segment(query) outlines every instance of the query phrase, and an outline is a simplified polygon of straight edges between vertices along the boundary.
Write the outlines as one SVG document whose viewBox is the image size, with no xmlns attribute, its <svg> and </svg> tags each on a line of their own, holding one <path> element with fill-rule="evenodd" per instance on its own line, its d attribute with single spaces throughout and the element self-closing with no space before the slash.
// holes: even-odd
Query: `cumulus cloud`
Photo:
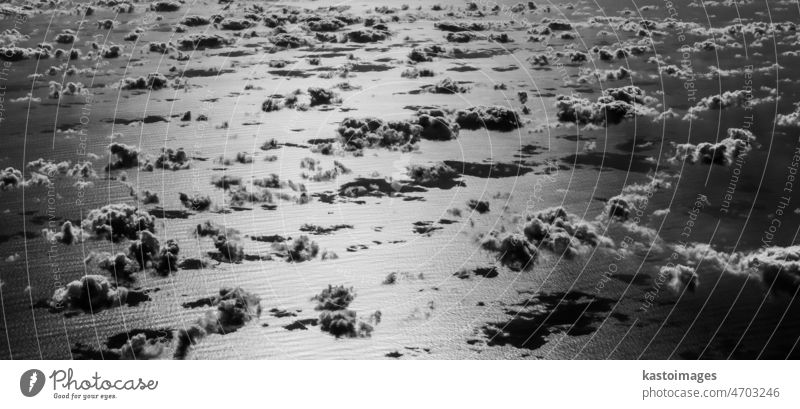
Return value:
<svg viewBox="0 0 800 409">
<path fill-rule="evenodd" d="M 75 243 L 83 242 L 87 236 L 84 230 L 73 225 L 71 221 L 65 221 L 58 232 L 54 232 L 49 229 L 43 229 L 42 232 L 44 237 L 51 242 L 57 242 L 69 245 Z"/>
<path fill-rule="evenodd" d="M 800 246 L 796 245 L 787 247 L 769 247 L 760 249 L 754 252 L 733 258 L 739 261 L 738 267 L 741 271 L 758 276 L 762 279 L 765 285 L 772 289 L 773 292 L 781 292 L 789 294 L 795 294 L 800 287 Z"/>
<path fill-rule="evenodd" d="M 593 102 L 587 99 L 569 95 L 561 95 L 556 98 L 557 117 L 559 121 L 585 125 L 589 124 L 603 126 L 620 123 L 627 118 L 639 116 L 654 116 L 658 113 L 647 105 L 653 103 L 652 97 L 646 96 L 645 91 L 638 87 L 630 85 L 619 88 L 609 88 L 604 90 L 602 95 Z"/>
<path fill-rule="evenodd" d="M 193 49 L 201 50 L 209 48 L 218 48 L 232 43 L 232 39 L 216 34 L 195 33 L 187 36 L 181 37 L 178 41 L 179 47 L 183 50 L 195 50 Z"/>
<path fill-rule="evenodd" d="M 219 252 L 222 258 L 222 260 L 235 263 L 239 262 L 244 259 L 245 253 L 242 244 L 233 238 L 229 237 L 226 235 L 220 234 L 214 238 L 214 245 Z"/>
<path fill-rule="evenodd" d="M 274 243 L 272 247 L 274 251 L 285 257 L 288 262 L 301 262 L 308 261 L 316 257 L 319 252 L 319 247 L 317 243 L 309 239 L 308 236 L 302 235 L 296 239 L 289 241 L 291 242 Z"/>
<path fill-rule="evenodd" d="M 186 328 L 177 331 L 175 336 L 177 343 L 174 355 L 174 359 L 184 359 L 187 355 L 191 346 L 197 343 L 209 334 L 219 334 L 223 335 L 238 330 L 254 319 L 260 317 L 262 311 L 260 303 L 260 297 L 239 287 L 234 288 L 223 287 L 216 296 L 201 301 L 200 305 L 209 305 L 217 309 L 207 312 Z"/>
<path fill-rule="evenodd" d="M 159 73 L 151 73 L 146 76 L 135 77 L 131 78 L 127 77 L 122 79 L 118 84 L 118 87 L 123 90 L 158 90 L 170 86 L 170 81 L 163 75 Z"/>
<path fill-rule="evenodd" d="M 356 294 L 353 288 L 340 285 L 336 286 L 328 285 L 329 286 L 311 299 L 317 302 L 315 309 L 321 311 L 319 321 L 322 331 L 328 332 L 337 337 L 366 337 L 370 336 L 373 330 L 373 325 L 380 322 L 381 312 L 377 311 L 371 315 L 367 321 L 358 320 L 356 312 L 348 308 L 355 298 Z"/>
<path fill-rule="evenodd" d="M 52 99 L 57 99 L 63 96 L 88 95 L 90 91 L 80 82 L 68 82 L 64 84 L 54 81 L 50 81 L 49 86 L 49 90 L 48 97 Z"/>
<path fill-rule="evenodd" d="M 583 220 L 577 216 L 569 213 L 562 207 L 554 207 L 534 213 L 525 225 L 523 231 L 526 238 L 538 247 L 547 249 L 559 255 L 563 254 L 569 256 L 587 252 L 589 248 L 599 246 L 612 246 L 610 239 L 599 233 L 595 224 Z"/>
<path fill-rule="evenodd" d="M 691 120 L 698 119 L 700 113 L 712 110 L 720 110 L 733 107 L 746 107 L 776 101 L 775 90 L 771 91 L 769 95 L 763 98 L 755 98 L 752 92 L 742 89 L 731 91 L 724 91 L 723 93 L 705 97 L 699 101 L 694 106 L 690 107 L 687 113 L 683 118 L 685 120 Z"/>
<path fill-rule="evenodd" d="M 12 167 L 8 167 L 0 173 L 0 189 L 5 190 L 13 189 L 22 185 L 23 181 L 23 177 L 21 171 Z"/>
<path fill-rule="evenodd" d="M 145 269 L 145 268 L 158 260 L 160 245 L 159 241 L 152 232 L 146 230 L 138 233 L 138 237 L 129 244 L 128 255 L 139 262 L 139 269 Z"/>
<path fill-rule="evenodd" d="M 652 196 L 657 192 L 666 189 L 670 189 L 672 185 L 671 179 L 674 177 L 663 172 L 659 172 L 654 174 L 649 175 L 649 181 L 645 183 L 634 183 L 625 186 L 620 194 L 609 199 L 600 218 L 606 217 L 622 221 L 627 221 L 632 215 L 637 222 L 644 216 L 644 210 L 647 206 Z"/>
<path fill-rule="evenodd" d="M 131 277 L 139 268 L 138 264 L 126 254 L 121 252 L 114 254 L 106 252 L 92 252 L 84 261 L 86 265 L 94 264 L 99 268 L 106 271 L 113 276 L 111 277 L 127 279 Z"/>
<path fill-rule="evenodd" d="M 50 175 L 65 174 L 69 171 L 70 167 L 70 161 L 64 161 L 56 163 L 48 160 L 44 160 L 42 157 L 38 159 L 27 164 L 27 169 L 40 173 Z"/>
<path fill-rule="evenodd" d="M 439 110 L 421 110 L 415 118 L 403 121 L 385 121 L 375 118 L 347 118 L 342 121 L 338 129 L 339 139 L 345 150 L 355 151 L 367 148 L 385 148 L 409 151 L 413 149 L 420 138 L 436 140 L 447 140 L 455 138 L 458 134 L 458 127 L 450 122 L 445 116 L 444 112 Z"/>
<path fill-rule="evenodd" d="M 204 211 L 209 209 L 211 205 L 211 200 L 209 196 L 205 195 L 195 192 L 190 196 L 184 193 L 179 193 L 179 199 L 184 206 L 189 209 L 197 211 Z"/>
<path fill-rule="evenodd" d="M 14 46 L 5 46 L 0 48 L 0 60 L 15 62 L 28 59 L 45 59 L 50 57 L 50 51 L 45 48 L 26 48 Z"/>
<path fill-rule="evenodd" d="M 140 152 L 137 147 L 132 146 L 121 143 L 114 142 L 108 146 L 109 152 L 112 157 L 107 167 L 110 170 L 135 167 L 139 165 L 139 158 Z"/>
<path fill-rule="evenodd" d="M 453 180 L 461 176 L 451 167 L 441 162 L 439 163 L 425 165 L 417 164 L 412 164 L 407 167 L 407 173 L 414 183 L 421 186 L 430 187 L 435 187 L 448 188 L 458 184 Z"/>
<path fill-rule="evenodd" d="M 716 143 L 705 142 L 696 145 L 689 143 L 680 144 L 676 145 L 676 151 L 674 156 L 670 160 L 674 162 L 686 161 L 692 163 L 716 164 L 726 166 L 731 165 L 738 157 L 746 155 L 750 150 L 756 139 L 752 132 L 748 130 L 737 128 L 729 128 L 727 131 L 727 137 Z"/>
<path fill-rule="evenodd" d="M 52 310 L 56 311 L 69 310 L 79 310 L 96 313 L 105 309 L 117 307 L 124 305 L 135 305 L 151 298 L 143 291 L 130 290 L 125 287 L 118 287 L 114 285 L 105 277 L 98 275 L 86 275 L 79 279 L 71 282 L 61 288 L 56 289 L 48 303 Z"/>
<path fill-rule="evenodd" d="M 778 114 L 776 122 L 778 126 L 791 127 L 800 127 L 800 103 L 794 103 L 795 110 L 788 114 Z"/>
<path fill-rule="evenodd" d="M 476 106 L 456 111 L 455 116 L 455 122 L 463 128 L 468 129 L 478 129 L 485 128 L 490 130 L 509 131 L 519 128 L 523 126 L 520 118 L 515 110 L 501 106 Z"/>
<path fill-rule="evenodd" d="M 146 211 L 124 203 L 106 205 L 98 209 L 91 210 L 82 222 L 82 228 L 100 238 L 105 238 L 115 241 L 123 238 L 136 239 L 139 232 L 145 231 L 154 232 L 155 218 Z"/>
<path fill-rule="evenodd" d="M 693 293 L 699 285 L 699 279 L 695 269 L 684 265 L 679 264 L 677 265 L 670 265 L 661 267 L 658 274 L 666 281 L 669 288 L 676 292 L 681 293 L 685 289 Z"/>
<path fill-rule="evenodd" d="M 515 271 L 527 270 L 532 268 L 538 256 L 538 250 L 526 239 L 524 235 L 513 233 L 504 234 L 498 231 L 492 230 L 481 238 L 481 247 L 487 250 L 500 253 L 497 258 L 506 266 Z"/>
<path fill-rule="evenodd" d="M 174 149 L 170 148 L 162 148 L 160 153 L 155 162 L 155 167 L 167 170 L 174 170 L 189 169 L 191 161 L 183 148 Z"/>
</svg>

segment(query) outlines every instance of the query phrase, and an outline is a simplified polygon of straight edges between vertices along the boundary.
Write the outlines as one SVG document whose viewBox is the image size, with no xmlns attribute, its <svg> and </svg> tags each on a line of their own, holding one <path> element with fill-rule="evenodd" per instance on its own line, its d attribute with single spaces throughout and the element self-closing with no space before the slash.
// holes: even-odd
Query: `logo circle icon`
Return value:
<svg viewBox="0 0 800 409">
<path fill-rule="evenodd" d="M 27 397 L 31 397 L 35 396 L 43 389 L 45 382 L 45 374 L 41 370 L 35 369 L 30 369 L 23 373 L 20 378 L 20 390 L 23 395 Z"/>
</svg>

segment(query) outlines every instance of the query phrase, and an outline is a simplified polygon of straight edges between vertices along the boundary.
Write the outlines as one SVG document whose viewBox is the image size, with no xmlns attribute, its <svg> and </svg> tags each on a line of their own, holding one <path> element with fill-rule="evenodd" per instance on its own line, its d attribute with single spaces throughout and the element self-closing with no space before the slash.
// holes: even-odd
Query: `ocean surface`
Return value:
<svg viewBox="0 0 800 409">
<path fill-rule="evenodd" d="M 115 359 L 136 334 L 146 334 L 148 350 L 133 358 L 174 358 L 183 333 L 202 327 L 204 336 L 192 337 L 186 359 L 776 359 L 797 358 L 800 327 L 798 304 L 800 200 L 795 188 L 800 144 L 796 106 L 800 6 L 791 1 L 541 1 L 529 2 L 399 1 L 187 1 L 161 7 L 157 2 L 13 2 L 0 4 L 1 169 L 5 169 L 0 197 L 0 357 L 7 359 Z M 181 247 L 177 259 L 201 260 L 203 266 L 158 273 L 151 264 L 123 279 L 117 271 L 101 268 L 93 254 L 126 252 L 137 235 L 111 240 L 91 229 L 90 211 L 121 202 L 154 216 L 152 234 L 163 244 L 172 239 Z M 348 117 L 410 122 L 427 113 L 457 127 L 457 138 L 419 138 L 410 146 L 374 145 L 350 150 L 340 128 Z M 315 296 L 329 285 L 351 287 L 355 298 L 340 310 L 354 311 L 369 330 L 324 331 Z M 144 295 L 145 301 L 64 306 L 58 292 L 87 276 L 103 276 L 112 292 L 122 288 Z M 525 227 L 544 210 L 561 206 L 569 215 L 549 228 L 572 234 L 567 250 L 526 235 Z M 284 183 L 254 190 L 271 192 L 270 199 L 235 201 L 213 178 L 263 179 L 273 174 Z M 227 324 L 220 301 L 198 302 L 237 286 L 260 299 L 247 305 L 245 321 Z M 515 266 L 503 255 L 515 251 L 486 244 L 489 232 L 526 238 L 537 256 L 524 266 Z M 235 261 L 220 255 L 213 238 L 193 234 L 207 220 L 227 229 L 246 255 Z M 510 110 L 517 124 L 460 121 L 458 111 L 497 106 Z M 306 236 L 320 251 L 303 260 L 261 237 L 274 235 L 291 244 Z M 180 169 L 147 168 L 164 148 L 183 148 L 189 159 Z M 679 153 L 733 141 L 729 129 L 743 130 L 754 137 L 695 159 Z M 48 164 L 91 162 L 94 175 L 83 176 L 30 164 L 40 158 Z M 451 170 L 425 180 L 415 179 L 410 168 L 442 163 Z M 131 148 L 139 157 L 120 165 L 110 148 L 115 143 Z M 593 243 L 563 225 L 580 221 L 601 238 Z M 178 193 L 209 197 L 208 210 L 183 204 Z M 72 242 L 53 237 L 67 220 L 81 232 Z M 193 47 L 190 35 L 223 38 L 218 45 Z M 314 87 L 335 92 L 331 100 L 307 102 Z M 606 109 L 599 106 L 623 87 L 630 87 Z M 625 194 L 626 214 L 610 212 Z M 187 25 L 187 15 L 204 17 L 207 24 Z M 284 104 L 280 110 L 265 112 L 264 101 Z M 147 82 L 150 73 L 160 73 L 166 84 Z M 159 203 L 145 203 L 144 191 L 158 195 Z M 416 76 L 405 71 L 430 69 L 434 76 Z M 470 205 L 469 200 L 485 201 L 489 211 Z M 331 28 L 314 24 L 339 17 Z M 139 85 L 120 85 L 141 76 Z"/>
</svg>

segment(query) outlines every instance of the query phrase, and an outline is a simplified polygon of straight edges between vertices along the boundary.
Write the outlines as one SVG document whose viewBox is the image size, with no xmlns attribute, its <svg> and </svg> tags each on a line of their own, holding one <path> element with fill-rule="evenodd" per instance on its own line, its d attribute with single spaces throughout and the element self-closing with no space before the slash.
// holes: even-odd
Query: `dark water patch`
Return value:
<svg viewBox="0 0 800 409">
<path fill-rule="evenodd" d="M 472 270 L 465 268 L 461 269 L 452 275 L 462 280 L 471 278 L 473 276 L 478 276 L 486 278 L 493 278 L 498 277 L 499 273 L 494 265 L 489 267 L 478 267 Z"/>
<path fill-rule="evenodd" d="M 595 136 L 585 135 L 567 134 L 563 134 L 565 135 L 557 135 L 556 138 L 575 142 L 580 141 L 589 141 L 594 140 L 597 138 Z"/>
<path fill-rule="evenodd" d="M 299 330 L 308 330 L 308 326 L 318 326 L 318 319 L 314 318 L 303 319 L 297 320 L 288 325 L 284 326 L 283 328 L 290 331 Z"/>
<path fill-rule="evenodd" d="M 160 122 L 168 122 L 170 120 L 162 116 L 156 115 L 149 115 L 144 117 L 134 119 L 114 118 L 108 119 L 110 118 L 103 119 L 100 121 L 108 123 L 113 123 L 119 125 L 129 125 L 135 123 L 141 123 L 148 124 Z"/>
<path fill-rule="evenodd" d="M 567 292 L 541 293 L 534 296 L 527 301 L 506 309 L 505 313 L 511 317 L 508 321 L 489 323 L 482 328 L 483 333 L 489 339 L 485 342 L 490 346 L 497 346 L 509 345 L 519 348 L 535 350 L 547 343 L 547 337 L 553 334 L 565 334 L 569 336 L 579 336 L 588 335 L 597 330 L 598 324 L 602 322 L 615 304 L 615 300 L 594 296 L 578 291 Z"/>
<path fill-rule="evenodd" d="M 347 224 L 341 224 L 329 226 L 322 226 L 310 224 L 303 224 L 299 230 L 313 235 L 327 235 L 339 230 L 344 229 L 353 229 L 353 225 Z"/>
<path fill-rule="evenodd" d="M 276 235 L 264 235 L 250 236 L 251 240 L 261 242 L 276 243 L 280 243 L 292 239 L 289 237 L 285 237 L 280 235 L 274 234 Z"/>
<path fill-rule="evenodd" d="M 182 209 L 180 210 L 167 210 L 160 207 L 157 207 L 150 210 L 149 211 L 150 214 L 157 218 L 166 219 L 188 219 L 193 213 L 187 210 Z"/>
<path fill-rule="evenodd" d="M 216 56 L 229 57 L 227 58 L 233 57 L 237 57 L 250 56 L 255 55 L 255 53 L 251 51 L 247 50 L 232 50 L 230 51 L 224 51 L 219 53 L 209 54 L 211 56 Z"/>
<path fill-rule="evenodd" d="M 462 59 L 474 59 L 491 58 L 500 55 L 509 55 L 513 53 L 513 50 L 495 49 L 484 49 L 466 50 L 462 50 L 454 49 L 452 54 L 453 58 Z"/>
<path fill-rule="evenodd" d="M 296 77 L 303 78 L 308 78 L 313 76 L 314 74 L 306 70 L 271 70 L 267 73 L 277 76 L 286 77 L 298 78 Z"/>
<path fill-rule="evenodd" d="M 628 172 L 645 173 L 649 172 L 655 165 L 647 160 L 646 156 L 631 154 L 619 154 L 604 152 L 588 152 L 580 154 L 574 154 L 561 159 L 565 163 L 573 164 L 579 166 L 591 166 L 598 170 L 605 169 L 614 169 Z"/>
<path fill-rule="evenodd" d="M 355 252 L 359 250 L 365 250 L 369 248 L 369 247 L 363 244 L 357 244 L 355 245 L 347 246 L 346 251 L 351 252 Z"/>
<path fill-rule="evenodd" d="M 510 66 L 498 67 L 492 67 L 492 71 L 493 70 L 497 72 L 504 72 L 513 71 L 519 69 L 519 67 L 515 65 L 508 65 Z"/>
<path fill-rule="evenodd" d="M 342 52 L 324 52 L 326 53 L 322 53 L 306 54 L 300 57 L 303 58 L 318 58 L 322 59 L 327 58 L 346 57 L 349 53 Z"/>
<path fill-rule="evenodd" d="M 313 138 L 315 139 L 310 139 L 306 142 L 311 145 L 315 145 L 329 143 L 334 143 L 336 140 L 336 138 Z"/>
<path fill-rule="evenodd" d="M 523 146 L 518 150 L 519 153 L 513 156 L 521 158 L 524 157 L 528 157 L 536 155 L 540 153 L 544 148 L 540 146 L 531 144 L 527 144 Z"/>
<path fill-rule="evenodd" d="M 358 63 L 352 65 L 348 67 L 351 72 L 381 72 L 390 70 L 396 68 L 392 66 L 383 64 Z"/>
<path fill-rule="evenodd" d="M 270 315 L 271 315 L 277 318 L 291 317 L 295 317 L 298 315 L 294 312 L 282 309 L 274 308 L 273 308 L 269 310 Z"/>
<path fill-rule="evenodd" d="M 217 297 L 215 296 L 208 297 L 204 297 L 196 300 L 183 303 L 180 305 L 184 308 L 191 309 L 203 307 L 209 307 L 213 305 Z"/>
<path fill-rule="evenodd" d="M 534 169 L 529 167 L 511 163 L 474 163 L 448 160 L 443 162 L 462 175 L 484 178 L 503 178 L 508 177 L 521 176 L 533 171 Z"/>
<path fill-rule="evenodd" d="M 431 235 L 434 231 L 443 229 L 443 227 L 435 225 L 433 221 L 418 221 L 413 223 L 414 227 L 413 228 L 413 232 L 418 234 L 427 235 Z"/>
<path fill-rule="evenodd" d="M 201 69 L 195 68 L 197 69 L 188 69 L 184 70 L 182 76 L 186 78 L 207 77 L 215 77 L 224 74 L 233 73 L 236 71 L 232 69 L 215 69 L 213 68 Z"/>
<path fill-rule="evenodd" d="M 171 340 L 173 336 L 174 331 L 170 329 L 133 329 L 133 330 L 108 337 L 105 345 L 110 348 L 120 348 L 127 343 L 130 338 L 143 333 L 147 339 L 158 339 Z"/>
<path fill-rule="evenodd" d="M 460 65 L 452 67 L 446 69 L 446 71 L 459 72 L 466 72 L 477 71 L 480 69 L 478 68 L 473 66 L 467 65 Z"/>
<path fill-rule="evenodd" d="M 475 275 L 487 278 L 493 278 L 498 276 L 498 272 L 496 267 L 492 266 L 490 267 L 479 267 L 472 271 Z"/>
</svg>

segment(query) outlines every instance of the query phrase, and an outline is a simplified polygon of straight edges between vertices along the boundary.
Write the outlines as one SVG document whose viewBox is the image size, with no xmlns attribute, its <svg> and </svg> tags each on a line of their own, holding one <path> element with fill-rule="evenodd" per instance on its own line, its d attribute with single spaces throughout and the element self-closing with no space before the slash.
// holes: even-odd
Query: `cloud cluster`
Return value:
<svg viewBox="0 0 800 409">
<path fill-rule="evenodd" d="M 109 164 L 107 165 L 107 169 L 112 170 L 129 168 L 138 166 L 140 161 L 139 160 L 140 151 L 137 147 L 115 142 L 108 145 L 109 152 L 112 158 L 109 160 Z"/>
<path fill-rule="evenodd" d="M 764 248 L 746 255 L 740 257 L 738 266 L 741 271 L 760 276 L 764 283 L 775 292 L 782 292 L 788 294 L 795 294 L 800 287 L 800 246 L 794 245 L 787 247 L 772 247 Z"/>
<path fill-rule="evenodd" d="M 0 60 L 15 62 L 28 59 L 45 59 L 50 57 L 50 51 L 44 48 L 26 48 L 14 46 L 5 46 L 0 48 Z"/>
<path fill-rule="evenodd" d="M 153 232 L 155 224 L 155 217 L 151 215 L 146 211 L 124 203 L 106 205 L 98 209 L 94 209 L 90 211 L 82 222 L 82 228 L 100 238 L 105 238 L 115 241 L 123 238 L 136 239 L 140 232 L 146 231 Z"/>
<path fill-rule="evenodd" d="M 788 114 L 778 114 L 776 122 L 778 126 L 791 127 L 800 127 L 800 103 L 796 103 L 794 111 Z"/>
<path fill-rule="evenodd" d="M 311 260 L 317 256 L 319 252 L 319 247 L 317 243 L 311 240 L 306 235 L 302 235 L 295 239 L 289 242 L 278 243 L 274 243 L 272 247 L 274 251 L 284 256 L 288 262 L 302 262 Z"/>
<path fill-rule="evenodd" d="M 42 230 L 43 235 L 45 239 L 51 242 L 57 242 L 69 245 L 74 243 L 78 243 L 82 242 L 86 239 L 87 235 L 84 230 L 73 225 L 71 221 L 65 221 L 58 232 L 54 232 L 46 228 Z"/>
<path fill-rule="evenodd" d="M 634 183 L 625 186 L 619 195 L 614 196 L 608 200 L 601 218 L 607 217 L 615 220 L 626 221 L 633 216 L 636 223 L 644 216 L 644 210 L 647 206 L 652 196 L 657 192 L 672 187 L 671 176 L 663 172 L 660 172 L 648 175 L 649 181 L 645 183 Z"/>
<path fill-rule="evenodd" d="M 469 108 L 458 110 L 455 114 L 455 121 L 461 128 L 468 129 L 478 129 L 485 128 L 490 130 L 509 131 L 519 128 L 523 126 L 520 118 L 515 110 L 501 106 L 475 106 Z"/>
<path fill-rule="evenodd" d="M 187 355 L 191 346 L 197 343 L 209 334 L 219 334 L 223 335 L 238 330 L 254 319 L 260 317 L 262 311 L 260 303 L 260 297 L 239 287 L 234 288 L 223 287 L 216 296 L 210 298 L 202 304 L 216 307 L 214 311 L 209 311 L 200 317 L 193 323 L 187 327 L 177 331 L 175 336 L 177 343 L 174 355 L 174 359 L 184 359 Z"/>
<path fill-rule="evenodd" d="M 174 149 L 170 148 L 162 148 L 160 153 L 155 162 L 155 166 L 158 168 L 168 170 L 176 170 L 189 169 L 191 160 L 183 148 Z"/>
<path fill-rule="evenodd" d="M 462 85 L 458 82 L 449 77 L 445 77 L 436 84 L 427 85 L 422 87 L 425 91 L 433 93 L 444 94 L 448 94 L 465 93 L 469 91 L 469 87 Z"/>
<path fill-rule="evenodd" d="M 727 131 L 727 137 L 716 143 L 704 142 L 696 145 L 689 143 L 679 144 L 675 146 L 676 150 L 675 154 L 670 160 L 675 162 L 686 161 L 690 163 L 716 164 L 724 166 L 730 165 L 739 157 L 747 154 L 750 150 L 756 139 L 752 132 L 748 130 L 737 128 L 729 128 Z"/>
<path fill-rule="evenodd" d="M 487 250 L 500 253 L 498 257 L 501 263 L 515 271 L 527 270 L 532 268 L 538 256 L 538 250 L 526 239 L 524 235 L 516 233 L 508 233 L 504 234 L 495 230 L 492 230 L 481 238 L 481 247 Z"/>
<path fill-rule="evenodd" d="M 557 117 L 559 121 L 585 125 L 589 124 L 603 126 L 620 123 L 627 118 L 637 116 L 655 116 L 657 113 L 646 105 L 652 102 L 652 99 L 646 96 L 645 91 L 638 87 L 630 85 L 618 88 L 609 88 L 604 90 L 602 95 L 593 102 L 587 99 L 569 95 L 559 95 L 556 99 Z"/>
<path fill-rule="evenodd" d="M 64 161 L 56 163 L 42 158 L 38 159 L 27 164 L 27 168 L 32 171 L 48 175 L 67 174 L 70 169 L 70 165 L 71 165 L 69 161 Z"/>
<path fill-rule="evenodd" d="M 146 76 L 130 77 L 123 78 L 119 83 L 119 88 L 123 90 L 158 90 L 170 86 L 170 81 L 163 75 L 159 73 L 151 73 Z"/>
<path fill-rule="evenodd" d="M 762 98 L 755 98 L 752 92 L 744 89 L 738 89 L 731 91 L 724 91 L 723 93 L 704 97 L 688 110 L 687 114 L 683 118 L 683 120 L 693 120 L 698 119 L 700 113 L 712 110 L 720 110 L 733 107 L 746 107 L 776 101 L 776 91 L 772 90 L 769 95 Z"/>
<path fill-rule="evenodd" d="M 694 268 L 679 264 L 675 265 L 662 266 L 658 273 L 666 282 L 669 288 L 678 293 L 682 293 L 685 289 L 693 293 L 699 285 L 699 278 Z"/>
<path fill-rule="evenodd" d="M 562 207 L 553 207 L 534 213 L 528 220 L 523 229 L 525 237 L 539 248 L 547 249 L 556 254 L 570 256 L 587 252 L 590 248 L 600 246 L 611 246 L 612 242 L 609 238 L 599 233 L 595 224 L 583 220 L 579 217 L 569 213 Z"/>
<path fill-rule="evenodd" d="M 23 180 L 22 171 L 12 167 L 8 167 L 0 172 L 0 189 L 7 190 L 19 187 L 23 184 Z"/>
<path fill-rule="evenodd" d="M 140 270 L 139 265 L 125 253 L 121 252 L 114 254 L 106 252 L 93 252 L 83 261 L 87 266 L 93 263 L 99 268 L 111 274 L 115 278 L 129 279 L 136 272 Z"/>
<path fill-rule="evenodd" d="M 438 163 L 425 165 L 417 164 L 412 164 L 407 167 L 407 173 L 414 183 L 421 186 L 430 187 L 435 187 L 448 188 L 455 185 L 454 179 L 460 176 L 453 168 L 443 163 Z"/>
<path fill-rule="evenodd" d="M 191 210 L 198 211 L 204 211 L 209 209 L 211 205 L 211 199 L 208 195 L 204 195 L 200 193 L 196 192 L 190 196 L 185 193 L 179 192 L 179 199 L 182 204 L 187 208 Z"/>
<path fill-rule="evenodd" d="M 195 33 L 179 38 L 178 41 L 178 45 L 181 50 L 191 51 L 192 50 L 200 50 L 217 48 L 232 44 L 234 40 L 217 34 Z"/>
<path fill-rule="evenodd" d="M 381 24 L 382 25 L 375 25 L 370 28 L 364 28 L 352 30 L 346 33 L 347 40 L 358 43 L 368 43 L 382 41 L 390 37 L 390 34 L 386 26 Z"/>
<path fill-rule="evenodd" d="M 380 312 L 376 311 L 370 318 L 368 322 L 358 320 L 356 312 L 347 308 L 355 297 L 355 293 L 352 287 L 334 286 L 330 285 L 311 299 L 317 302 L 316 309 L 320 311 L 319 321 L 322 331 L 330 333 L 336 337 L 366 337 L 370 336 L 373 330 L 373 324 L 377 324 L 380 320 Z"/>
<path fill-rule="evenodd" d="M 124 287 L 118 287 L 114 285 L 105 277 L 98 275 L 86 275 L 81 278 L 71 282 L 61 288 L 56 289 L 48 303 L 52 310 L 56 311 L 69 310 L 80 310 L 95 313 L 110 308 L 118 307 L 124 305 L 134 305 L 151 298 L 143 291 L 130 290 Z"/>
<path fill-rule="evenodd" d="M 242 244 L 234 238 L 224 234 L 221 234 L 214 237 L 214 246 L 219 252 L 222 258 L 222 260 L 233 263 L 237 263 L 243 260 L 245 255 Z"/>
<path fill-rule="evenodd" d="M 455 138 L 458 134 L 458 127 L 450 123 L 441 110 L 421 110 L 415 118 L 402 121 L 386 121 L 376 118 L 347 118 L 342 121 L 337 131 L 339 139 L 345 150 L 350 151 L 356 151 L 367 148 L 386 148 L 407 151 L 412 150 L 417 142 L 422 138 L 436 140 L 447 140 Z"/>
</svg>

